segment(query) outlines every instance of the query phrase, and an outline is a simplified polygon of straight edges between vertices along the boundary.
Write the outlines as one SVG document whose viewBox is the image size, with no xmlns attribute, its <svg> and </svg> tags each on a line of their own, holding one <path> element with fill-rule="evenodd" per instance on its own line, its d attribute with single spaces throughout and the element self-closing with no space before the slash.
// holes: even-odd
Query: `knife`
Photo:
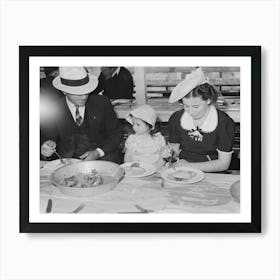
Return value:
<svg viewBox="0 0 280 280">
<path fill-rule="evenodd" d="M 46 210 L 46 213 L 50 213 L 52 208 L 52 199 L 49 199 L 48 202 Z"/>
</svg>

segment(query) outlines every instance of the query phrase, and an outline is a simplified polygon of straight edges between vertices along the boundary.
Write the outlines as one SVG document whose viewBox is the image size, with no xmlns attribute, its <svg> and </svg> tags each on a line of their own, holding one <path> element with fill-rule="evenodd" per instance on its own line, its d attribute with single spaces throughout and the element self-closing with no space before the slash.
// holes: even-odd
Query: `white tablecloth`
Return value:
<svg viewBox="0 0 280 280">
<path fill-rule="evenodd" d="M 51 171 L 42 167 L 40 175 L 40 212 L 45 214 L 47 205 L 49 199 L 52 199 L 52 213 L 67 213 L 73 211 L 82 203 L 86 206 L 78 213 L 112 213 L 135 212 L 141 212 L 135 205 L 139 205 L 144 208 L 152 211 L 156 213 L 176 213 L 180 212 L 185 213 L 239 213 L 240 209 L 240 205 L 232 198 L 229 190 L 231 185 L 240 179 L 240 175 L 206 173 L 205 179 L 200 182 L 190 185 L 186 187 L 176 186 L 169 188 L 162 187 L 162 180 L 157 174 L 142 178 L 124 178 L 113 190 L 97 196 L 80 198 L 68 196 L 60 192 L 60 190 L 52 184 L 50 179 Z"/>
</svg>

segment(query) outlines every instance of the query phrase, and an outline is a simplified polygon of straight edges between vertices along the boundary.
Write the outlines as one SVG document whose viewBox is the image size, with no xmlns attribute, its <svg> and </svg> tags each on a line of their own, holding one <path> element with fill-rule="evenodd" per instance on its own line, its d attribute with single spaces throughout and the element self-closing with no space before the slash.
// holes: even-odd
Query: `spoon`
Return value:
<svg viewBox="0 0 280 280">
<path fill-rule="evenodd" d="M 56 151 L 55 149 L 54 152 L 59 158 L 61 162 L 61 163 L 66 164 L 66 163 L 62 158 Z"/>
</svg>

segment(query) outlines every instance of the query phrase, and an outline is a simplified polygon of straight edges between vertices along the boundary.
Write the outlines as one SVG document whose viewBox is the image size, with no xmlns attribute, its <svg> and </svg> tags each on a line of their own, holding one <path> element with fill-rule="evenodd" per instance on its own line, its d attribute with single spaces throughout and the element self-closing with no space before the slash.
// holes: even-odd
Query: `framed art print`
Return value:
<svg viewBox="0 0 280 280">
<path fill-rule="evenodd" d="M 20 108 L 20 232 L 42 232 L 167 233 L 200 232 L 261 232 L 261 46 L 19 46 Z"/>
</svg>

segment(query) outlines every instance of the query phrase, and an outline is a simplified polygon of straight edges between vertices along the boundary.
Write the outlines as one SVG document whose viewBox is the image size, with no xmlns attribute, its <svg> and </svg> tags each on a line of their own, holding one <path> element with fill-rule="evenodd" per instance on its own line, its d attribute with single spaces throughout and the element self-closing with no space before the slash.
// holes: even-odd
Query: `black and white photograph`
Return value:
<svg viewBox="0 0 280 280">
<path fill-rule="evenodd" d="M 279 280 L 280 240 L 280 144 L 280 78 L 280 1 L 276 0 L 195 0 L 105 0 L 16 1 L 2 0 L 0 6 L 0 214 L 0 279 L 61 280 L 250 280 Z"/>
<path fill-rule="evenodd" d="M 39 147 L 31 152 L 31 167 L 35 166 L 41 173 L 31 178 L 29 203 L 30 221 L 65 223 L 119 223 L 119 230 L 127 231 L 123 223 L 133 223 L 139 229 L 144 222 L 155 231 L 158 224 L 178 223 L 180 226 L 195 222 L 205 226 L 209 223 L 228 223 L 234 232 L 234 223 L 252 224 L 252 190 L 241 186 L 252 185 L 250 176 L 251 148 L 258 157 L 260 152 L 257 142 L 253 148 L 250 141 L 251 135 L 250 115 L 241 120 L 240 109 L 243 101 L 250 113 L 250 91 L 252 74 L 250 56 L 242 57 L 247 52 L 257 60 L 260 56 L 260 47 L 221 48 L 213 47 L 212 51 L 223 50 L 236 55 L 211 56 L 211 47 L 200 48 L 208 57 L 195 57 L 195 50 L 188 47 L 176 49 L 182 52 L 179 56 L 170 56 L 177 47 L 157 48 L 165 54 L 162 58 L 154 55 L 155 47 L 132 47 L 130 56 L 114 56 L 114 48 L 91 47 L 38 47 L 30 48 L 21 46 L 21 54 L 29 52 L 30 101 L 30 120 L 30 130 L 39 125 L 40 129 L 29 141 L 30 147 Z M 77 56 L 32 57 L 32 51 L 56 51 L 67 54 L 70 48 Z M 118 51 L 124 53 L 129 47 L 117 47 Z M 91 52 L 91 57 L 82 55 L 85 50 Z M 257 63 L 252 69 L 259 76 Z M 217 230 L 227 230 L 219 224 Z M 253 210 L 257 211 L 259 205 L 254 205 Z M 41 184 L 33 184 L 38 178 Z M 253 230 L 260 230 L 256 224 Z M 144 227 L 140 231 L 150 230 Z M 256 88 L 255 96 L 260 89 Z M 21 189 L 28 187 L 22 184 Z M 256 192 L 259 186 L 254 185 Z M 36 162 L 32 158 L 41 159 Z M 22 203 L 21 211 L 25 211 Z"/>
</svg>

